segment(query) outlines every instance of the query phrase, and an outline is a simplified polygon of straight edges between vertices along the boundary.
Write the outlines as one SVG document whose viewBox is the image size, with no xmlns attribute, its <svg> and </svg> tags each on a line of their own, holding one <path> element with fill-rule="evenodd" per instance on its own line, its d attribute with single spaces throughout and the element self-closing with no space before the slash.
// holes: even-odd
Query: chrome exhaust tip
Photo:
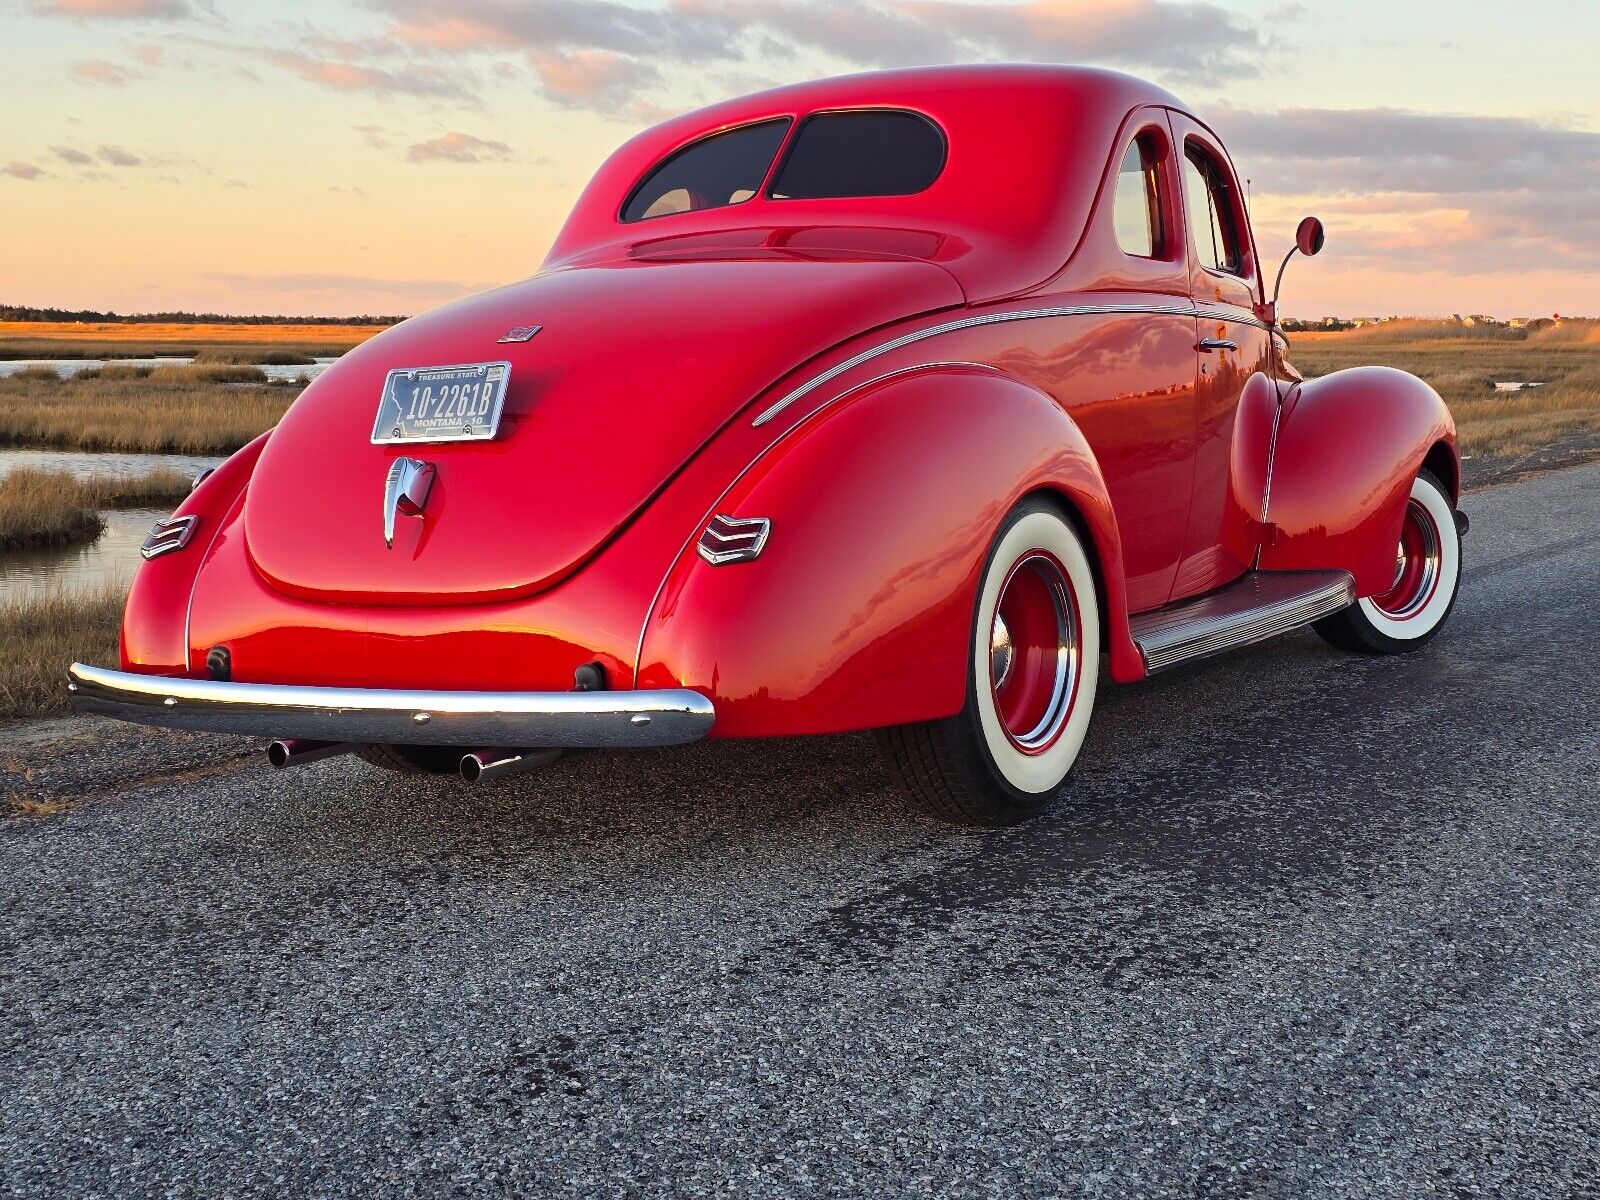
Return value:
<svg viewBox="0 0 1600 1200">
<path fill-rule="evenodd" d="M 560 756 L 561 751 L 552 749 L 537 750 L 506 748 L 490 748 L 467 753 L 460 759 L 459 770 L 461 778 L 469 784 L 492 781 L 527 772 L 548 764 Z"/>
<path fill-rule="evenodd" d="M 274 740 L 267 749 L 268 762 L 275 768 L 280 770 L 354 752 L 358 747 L 358 743 L 340 742 L 328 742 L 303 739 L 287 738 Z"/>
</svg>

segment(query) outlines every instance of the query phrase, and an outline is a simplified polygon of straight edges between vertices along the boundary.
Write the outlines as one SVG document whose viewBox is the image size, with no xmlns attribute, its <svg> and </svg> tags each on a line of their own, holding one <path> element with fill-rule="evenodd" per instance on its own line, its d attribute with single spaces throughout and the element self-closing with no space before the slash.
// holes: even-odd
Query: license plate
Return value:
<svg viewBox="0 0 1600 1200">
<path fill-rule="evenodd" d="M 510 362 L 498 362 L 392 370 L 386 378 L 371 439 L 374 444 L 491 440 L 496 434 L 510 373 Z"/>
</svg>

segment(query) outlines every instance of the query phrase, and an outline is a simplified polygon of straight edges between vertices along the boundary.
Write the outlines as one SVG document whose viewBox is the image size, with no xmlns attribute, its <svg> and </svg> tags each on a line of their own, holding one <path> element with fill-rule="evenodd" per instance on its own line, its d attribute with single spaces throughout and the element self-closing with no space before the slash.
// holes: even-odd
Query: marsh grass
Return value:
<svg viewBox="0 0 1600 1200">
<path fill-rule="evenodd" d="M 340 355 L 389 326 L 349 326 L 37 322 L 0 322 L 0 359 L 35 358 L 108 358 L 175 356 L 199 358 L 217 354 L 233 356 L 229 361 L 263 363 L 274 362 L 273 354 L 295 356 L 295 361 L 283 365 L 302 365 L 311 358 Z"/>
<path fill-rule="evenodd" d="M 1513 455 L 1545 447 L 1574 435 L 1600 434 L 1600 321 L 1572 321 L 1531 331 L 1490 329 L 1478 337 L 1467 336 L 1480 330 L 1434 322 L 1398 322 L 1335 333 L 1299 333 L 1292 336 L 1290 358 L 1307 375 L 1321 375 L 1349 367 L 1374 363 L 1403 369 L 1428 381 L 1444 398 L 1455 416 L 1464 454 L 1479 457 Z M 1545 386 L 1514 392 L 1495 392 L 1495 382 L 1539 382 Z"/>
<path fill-rule="evenodd" d="M 0 477 L 0 551 L 67 545 L 91 541 L 104 529 L 99 510 L 169 506 L 181 500 L 190 491 L 190 480 L 180 472 L 162 467 L 145 475 L 126 478 L 80 479 L 67 472 L 21 469 Z"/>
<path fill-rule="evenodd" d="M 313 356 L 294 351 L 270 350 L 208 348 L 200 351 L 195 357 L 196 364 L 229 364 L 287 366 L 298 366 L 313 365 L 316 360 Z"/>
<path fill-rule="evenodd" d="M 140 369 L 107 367 L 88 378 L 0 378 L 0 444 L 105 451 L 202 454 L 230 454 L 276 423 L 300 389 L 262 386 L 265 378 L 253 368 L 216 364 L 191 367 L 163 367 L 141 374 Z"/>
<path fill-rule="evenodd" d="M 73 661 L 116 664 L 118 657 L 118 634 L 125 594 L 119 588 L 105 588 L 93 591 L 64 591 L 37 598 L 0 601 L 0 719 L 52 716 L 68 711 L 64 668 Z"/>
</svg>

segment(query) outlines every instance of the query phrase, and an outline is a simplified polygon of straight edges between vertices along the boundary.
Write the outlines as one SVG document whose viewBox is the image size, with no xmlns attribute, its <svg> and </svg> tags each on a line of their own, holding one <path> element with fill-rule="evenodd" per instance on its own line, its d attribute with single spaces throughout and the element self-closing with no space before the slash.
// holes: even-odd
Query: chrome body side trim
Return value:
<svg viewBox="0 0 1600 1200">
<path fill-rule="evenodd" d="M 1202 319 L 1216 320 L 1253 326 L 1269 333 L 1276 332 L 1273 326 L 1238 308 L 1197 302 L 1196 315 Z"/>
<path fill-rule="evenodd" d="M 1091 315 L 1135 314 L 1192 316 L 1196 314 L 1194 305 L 1120 304 L 1076 305 L 980 314 L 913 331 L 868 349 L 810 379 L 761 412 L 752 422 L 753 428 L 765 424 L 802 397 L 835 378 L 871 359 L 926 339 L 952 332 L 993 324 L 1057 317 Z"/>
<path fill-rule="evenodd" d="M 1219 591 L 1157 611 L 1135 615 L 1130 621 L 1132 634 L 1151 674 L 1186 661 L 1255 643 L 1302 626 L 1351 606 L 1357 598 L 1353 577 L 1345 571 L 1298 571 L 1294 572 L 1253 572 Z"/>
<path fill-rule="evenodd" d="M 329 742 L 557 748 L 627 748 L 683 744 L 701 739 L 711 730 L 716 714 L 709 698 L 687 689 L 638 691 L 516 692 L 375 689 L 229 682 L 149 675 L 104 669 L 75 662 L 69 672 L 71 700 L 77 710 L 160 727 Z"/>
</svg>

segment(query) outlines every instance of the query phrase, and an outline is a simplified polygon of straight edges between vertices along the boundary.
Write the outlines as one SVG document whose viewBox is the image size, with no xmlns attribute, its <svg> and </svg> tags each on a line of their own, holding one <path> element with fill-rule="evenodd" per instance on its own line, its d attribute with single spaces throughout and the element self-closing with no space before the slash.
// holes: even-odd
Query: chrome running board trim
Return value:
<svg viewBox="0 0 1600 1200">
<path fill-rule="evenodd" d="M 688 689 L 572 692 L 513 692 L 375 689 L 247 683 L 160 676 L 110 670 L 74 662 L 68 674 L 73 708 L 140 724 L 171 728 L 329 742 L 465 746 L 520 746 L 544 748 L 631 748 L 684 744 L 704 738 L 715 721 L 714 705 L 707 697 Z"/>
<path fill-rule="evenodd" d="M 1252 572 L 1219 591 L 1163 609 L 1136 615 L 1130 621 L 1132 635 L 1144 658 L 1148 672 L 1154 673 L 1184 662 L 1255 643 L 1304 626 L 1353 605 L 1357 598 L 1353 577 L 1344 571 L 1304 571 L 1300 572 Z"/>
</svg>

